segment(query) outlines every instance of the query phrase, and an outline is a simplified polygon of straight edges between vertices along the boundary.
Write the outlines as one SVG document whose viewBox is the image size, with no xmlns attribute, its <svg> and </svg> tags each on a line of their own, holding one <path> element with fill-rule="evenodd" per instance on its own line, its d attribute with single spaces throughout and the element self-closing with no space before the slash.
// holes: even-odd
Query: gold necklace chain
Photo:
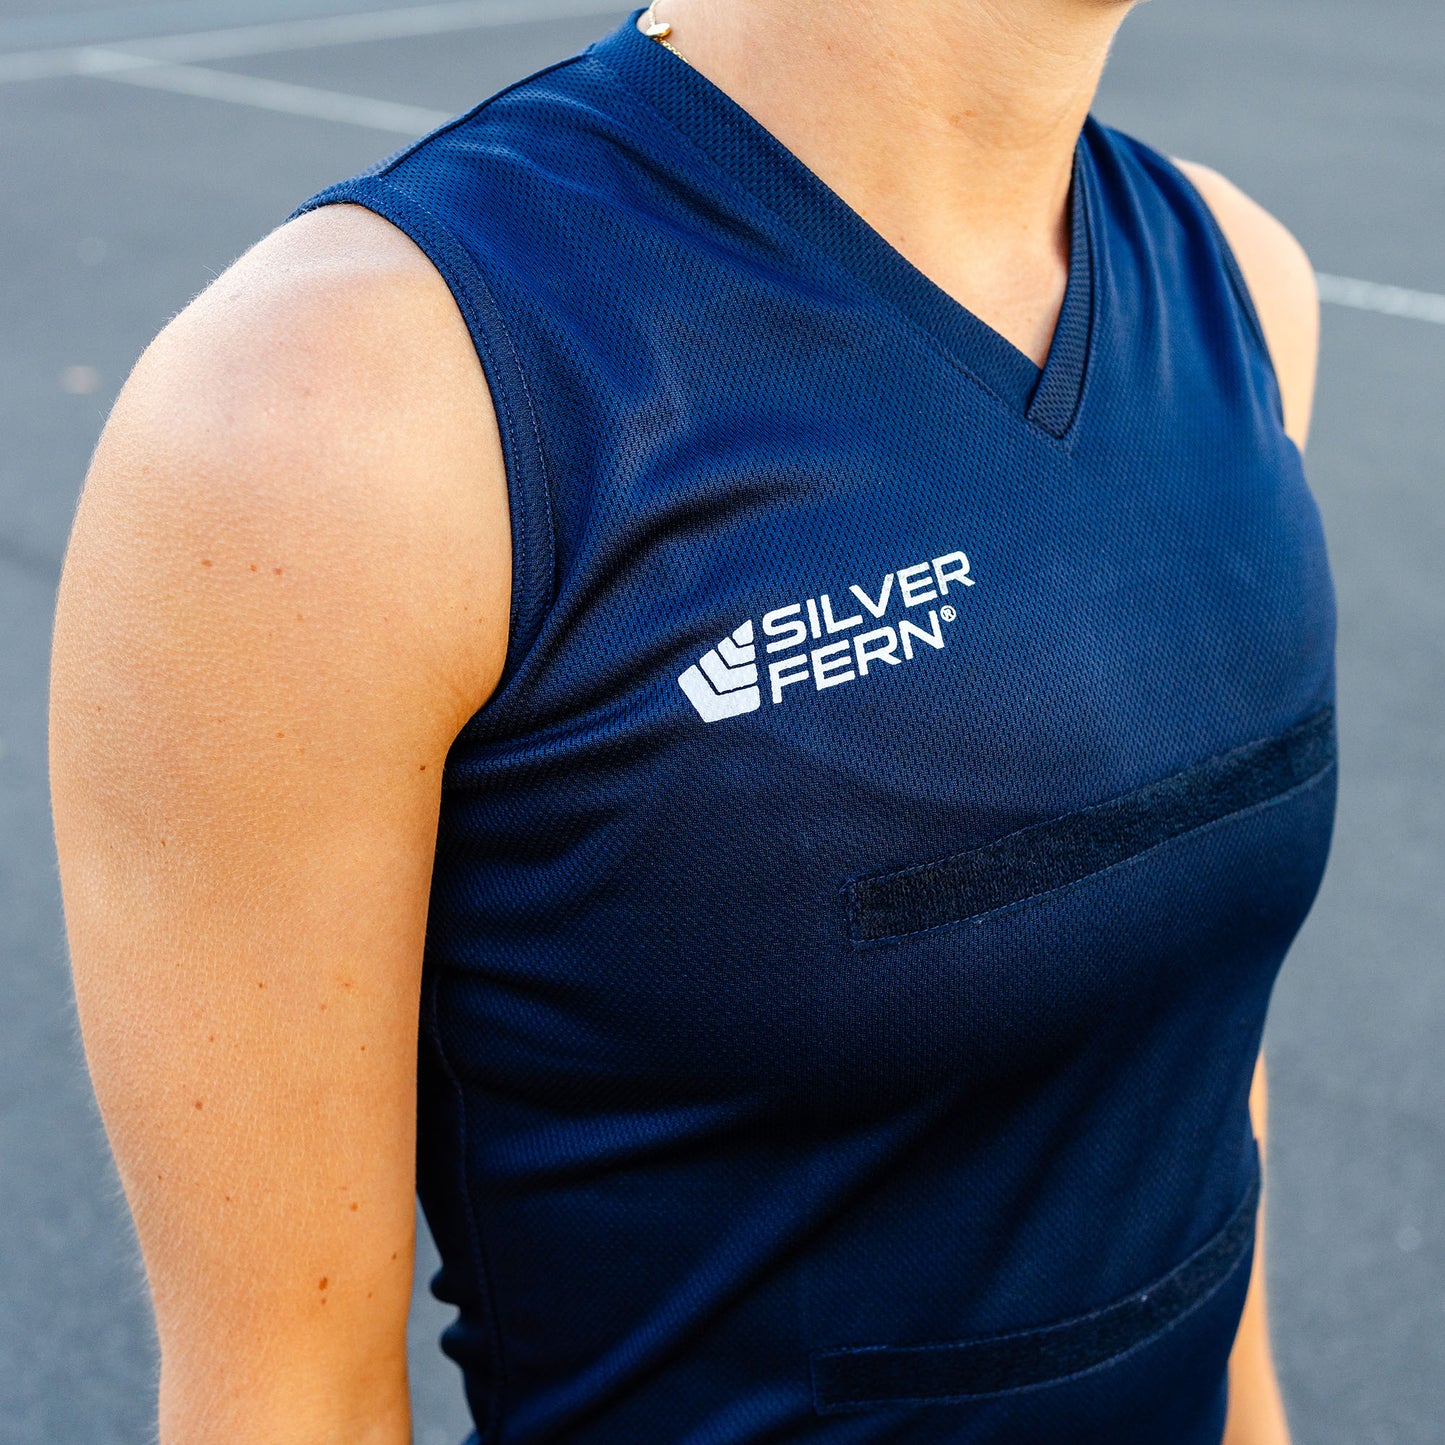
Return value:
<svg viewBox="0 0 1445 1445">
<path fill-rule="evenodd" d="M 685 63 L 690 64 L 685 56 L 667 39 L 672 27 L 668 22 L 658 20 L 654 13 L 657 0 L 652 0 L 646 12 L 646 21 L 643 32 L 647 36 L 656 40 L 665 48 Z"/>
</svg>

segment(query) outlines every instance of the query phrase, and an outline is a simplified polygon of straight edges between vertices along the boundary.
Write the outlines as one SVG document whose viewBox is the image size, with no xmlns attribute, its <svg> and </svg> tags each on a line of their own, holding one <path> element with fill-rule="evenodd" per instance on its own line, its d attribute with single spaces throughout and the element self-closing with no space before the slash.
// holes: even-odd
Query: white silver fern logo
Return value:
<svg viewBox="0 0 1445 1445">
<path fill-rule="evenodd" d="M 681 688 L 705 722 L 711 722 L 757 710 L 761 705 L 753 623 L 750 618 L 701 657 L 700 663 L 690 666 L 678 679 Z"/>
</svg>

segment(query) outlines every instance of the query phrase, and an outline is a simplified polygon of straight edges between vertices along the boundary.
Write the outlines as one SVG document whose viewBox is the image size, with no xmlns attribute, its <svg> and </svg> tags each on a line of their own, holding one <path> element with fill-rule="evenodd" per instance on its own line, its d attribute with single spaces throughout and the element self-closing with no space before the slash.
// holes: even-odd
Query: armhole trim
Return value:
<svg viewBox="0 0 1445 1445">
<path fill-rule="evenodd" d="M 1266 365 L 1271 385 L 1273 408 L 1282 429 L 1285 425 L 1283 392 L 1273 354 L 1254 299 L 1233 246 L 1208 199 L 1189 175 L 1170 157 L 1161 154 L 1161 158 L 1177 178 L 1204 218 L 1219 253 L 1225 273 L 1251 333 Z"/>
<path fill-rule="evenodd" d="M 299 207 L 288 220 L 333 204 L 354 204 L 368 209 L 402 230 L 427 256 L 449 287 L 471 335 L 495 409 L 505 465 L 512 544 L 512 588 L 506 652 L 499 681 L 483 710 L 490 712 L 536 640 L 555 597 L 555 535 L 551 493 L 538 419 L 521 361 L 495 299 L 471 254 L 436 218 L 392 182 L 375 174 L 347 180 L 322 192 Z"/>
</svg>

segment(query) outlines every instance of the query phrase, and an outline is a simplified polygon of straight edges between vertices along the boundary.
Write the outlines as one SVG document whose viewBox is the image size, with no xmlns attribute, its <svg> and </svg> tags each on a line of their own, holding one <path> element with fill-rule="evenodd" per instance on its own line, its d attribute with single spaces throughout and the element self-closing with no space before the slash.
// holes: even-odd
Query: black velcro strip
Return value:
<svg viewBox="0 0 1445 1445">
<path fill-rule="evenodd" d="M 819 1351 L 811 1357 L 815 1406 L 820 1413 L 874 1406 L 942 1402 L 989 1395 L 1047 1384 L 1106 1363 L 1167 1328 L 1220 1286 L 1241 1261 L 1253 1242 L 1260 1176 L 1256 1173 L 1246 1196 L 1224 1227 L 1175 1269 L 1140 1292 L 1087 1315 L 1043 1328 L 949 1344 L 901 1347 L 877 1346 Z"/>
<path fill-rule="evenodd" d="M 1323 773 L 1335 760 L 1334 708 L 1327 706 L 1281 734 L 1236 748 L 1134 791 L 1074 813 L 1015 832 L 976 849 L 897 871 L 854 880 L 846 885 L 850 932 L 854 944 L 880 941 L 975 918 L 1078 882 L 1189 832 L 1281 797 Z"/>
</svg>

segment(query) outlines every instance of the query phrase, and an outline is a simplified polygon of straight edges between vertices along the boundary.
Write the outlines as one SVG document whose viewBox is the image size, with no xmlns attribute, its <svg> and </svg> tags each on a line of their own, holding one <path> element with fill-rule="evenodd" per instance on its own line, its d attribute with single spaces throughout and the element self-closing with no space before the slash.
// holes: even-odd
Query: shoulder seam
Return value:
<svg viewBox="0 0 1445 1445">
<path fill-rule="evenodd" d="M 575 64 L 582 60 L 588 52 L 583 51 L 543 67 L 510 83 L 465 111 L 381 161 L 367 174 L 378 179 L 385 179 L 398 167 L 413 156 L 424 146 L 475 120 L 490 106 L 522 87 L 549 74 Z"/>
</svg>

